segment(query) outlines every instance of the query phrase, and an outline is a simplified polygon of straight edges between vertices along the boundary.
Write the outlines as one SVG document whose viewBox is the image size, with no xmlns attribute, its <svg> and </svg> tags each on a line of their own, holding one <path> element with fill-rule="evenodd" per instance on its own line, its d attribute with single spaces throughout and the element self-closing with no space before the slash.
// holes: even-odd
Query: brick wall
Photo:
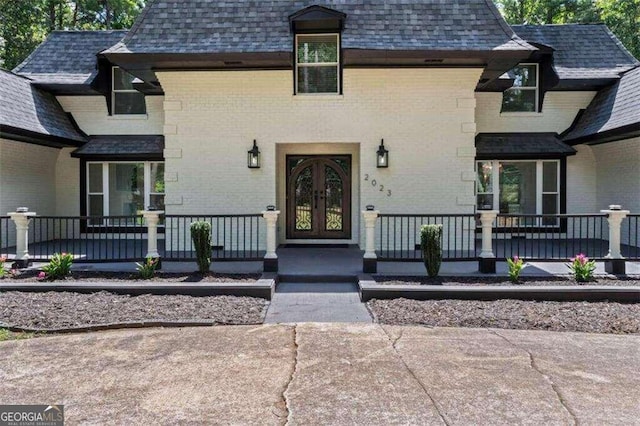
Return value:
<svg viewBox="0 0 640 426">
<path fill-rule="evenodd" d="M 476 113 L 477 128 L 479 133 L 490 132 L 555 132 L 560 133 L 570 127 L 580 109 L 586 108 L 597 92 L 587 91 L 589 92 L 547 92 L 543 105 L 543 111 L 539 113 L 501 113 L 502 93 L 476 93 L 477 106 Z"/>
<path fill-rule="evenodd" d="M 65 111 L 71 113 L 79 126 L 84 132 L 90 135 L 111 134 L 162 134 L 164 120 L 163 105 L 163 96 L 146 96 L 147 115 L 108 116 L 106 101 L 104 96 L 58 96 L 57 98 Z"/>
<path fill-rule="evenodd" d="M 258 212 L 277 201 L 278 185 L 284 185 L 276 170 L 276 149 L 285 144 L 321 144 L 329 152 L 340 144 L 355 144 L 359 173 L 353 177 L 358 203 L 354 203 L 354 231 L 359 228 L 359 212 L 366 204 L 373 204 L 383 212 L 468 213 L 473 211 L 475 112 L 474 88 L 481 72 L 475 69 L 346 69 L 344 73 L 344 96 L 292 96 L 292 75 L 291 71 L 158 73 L 165 95 L 165 114 L 167 211 L 173 213 L 225 213 Z M 255 138 L 262 153 L 262 168 L 254 171 L 247 168 L 245 155 Z M 375 152 L 383 137 L 390 152 L 390 168 L 380 169 L 375 168 Z M 354 232 L 353 242 L 359 242 L 358 233 Z M 286 210 L 280 199 L 278 209 Z"/>
</svg>

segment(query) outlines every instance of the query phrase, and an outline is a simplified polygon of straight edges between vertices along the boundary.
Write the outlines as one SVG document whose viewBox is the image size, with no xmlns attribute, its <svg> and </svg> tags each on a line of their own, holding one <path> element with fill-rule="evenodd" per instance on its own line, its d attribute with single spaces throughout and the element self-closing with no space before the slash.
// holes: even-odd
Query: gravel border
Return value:
<svg viewBox="0 0 640 426">
<path fill-rule="evenodd" d="M 608 278 L 597 278 L 592 281 L 584 283 L 580 283 L 571 278 L 561 277 L 522 277 L 517 283 L 513 283 L 505 277 L 480 277 L 476 276 L 462 277 L 445 276 L 430 278 L 426 276 L 399 276 L 373 275 L 376 284 L 383 285 L 433 285 L 456 286 L 515 286 L 574 286 L 578 285 L 601 286 L 609 286 L 640 287 L 640 278 L 632 277 Z"/>
<path fill-rule="evenodd" d="M 119 295 L 102 291 L 88 294 L 68 292 L 49 292 L 43 293 L 21 292 L 8 292 L 0 293 L 0 322 L 11 328 L 38 330 L 80 329 L 86 327 L 92 327 L 118 324 L 177 323 L 184 325 L 196 325 L 200 323 L 208 325 L 250 325 L 263 323 L 268 304 L 265 299 L 229 296 L 211 296 L 197 297 L 178 295 L 151 295 L 147 294 L 138 296 Z"/>
<path fill-rule="evenodd" d="M 530 329 L 554 331 L 573 331 L 593 333 L 628 334 L 640 334 L 640 304 L 624 304 L 605 302 L 541 302 L 510 300 L 484 301 L 458 300 L 427 300 L 421 301 L 401 298 L 387 300 L 373 299 L 366 303 L 376 322 L 394 325 L 420 325 L 446 327 L 497 328 L 512 329 Z"/>
</svg>

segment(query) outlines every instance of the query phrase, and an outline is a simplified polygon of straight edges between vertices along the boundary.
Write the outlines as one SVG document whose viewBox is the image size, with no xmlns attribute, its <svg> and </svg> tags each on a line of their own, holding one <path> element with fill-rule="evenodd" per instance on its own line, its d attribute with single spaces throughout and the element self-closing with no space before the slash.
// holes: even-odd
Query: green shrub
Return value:
<svg viewBox="0 0 640 426">
<path fill-rule="evenodd" d="M 3 256 L 4 257 L 0 257 L 0 278 L 6 277 L 5 276 L 9 273 L 5 270 L 5 264 L 7 260 L 7 258 Z"/>
<path fill-rule="evenodd" d="M 509 272 L 509 277 L 510 281 L 514 283 L 518 282 L 519 278 L 521 272 L 524 267 L 524 261 L 516 255 L 512 258 L 507 258 L 506 260 L 508 264 Z"/>
<path fill-rule="evenodd" d="M 421 247 L 424 263 L 429 277 L 436 277 L 439 272 L 442 260 L 442 249 L 441 244 L 443 229 L 441 224 L 430 224 L 421 226 Z"/>
<path fill-rule="evenodd" d="M 42 278 L 53 280 L 60 279 L 64 278 L 70 274 L 72 263 L 73 265 L 73 255 L 68 253 L 60 253 L 62 254 L 55 253 L 52 257 L 50 262 L 42 268 L 45 275 Z"/>
<path fill-rule="evenodd" d="M 212 252 L 211 243 L 211 224 L 208 222 L 202 221 L 192 222 L 190 229 L 191 229 L 191 235 L 197 259 L 198 269 L 201 274 L 205 274 L 209 272 L 211 261 Z"/>
<path fill-rule="evenodd" d="M 578 254 L 576 257 L 571 259 L 571 263 L 567 265 L 572 272 L 577 282 L 585 282 L 593 280 L 593 274 L 596 268 L 595 261 L 591 260 L 591 261 L 583 254 Z"/>
<path fill-rule="evenodd" d="M 155 274 L 159 259 L 155 258 L 149 257 L 142 263 L 136 263 L 138 273 L 141 279 L 147 280 L 153 278 Z"/>
</svg>

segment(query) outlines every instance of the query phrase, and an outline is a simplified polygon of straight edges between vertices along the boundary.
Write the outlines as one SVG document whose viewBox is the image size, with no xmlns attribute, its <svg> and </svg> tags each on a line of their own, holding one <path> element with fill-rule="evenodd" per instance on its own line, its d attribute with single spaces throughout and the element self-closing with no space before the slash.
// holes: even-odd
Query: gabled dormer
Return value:
<svg viewBox="0 0 640 426">
<path fill-rule="evenodd" d="M 293 33 L 326 32 L 341 32 L 347 15 L 336 10 L 316 5 L 314 5 L 303 9 L 289 16 L 290 28 Z"/>
</svg>

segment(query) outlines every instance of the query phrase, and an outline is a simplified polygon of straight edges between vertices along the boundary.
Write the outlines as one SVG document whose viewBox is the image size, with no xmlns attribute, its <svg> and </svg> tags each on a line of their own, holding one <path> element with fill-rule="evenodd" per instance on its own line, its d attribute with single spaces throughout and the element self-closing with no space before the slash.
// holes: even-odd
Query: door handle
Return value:
<svg viewBox="0 0 640 426">
<path fill-rule="evenodd" d="M 318 207 L 318 191 L 316 191 L 318 190 L 314 191 L 314 198 L 315 204 L 314 208 L 317 209 Z"/>
</svg>

